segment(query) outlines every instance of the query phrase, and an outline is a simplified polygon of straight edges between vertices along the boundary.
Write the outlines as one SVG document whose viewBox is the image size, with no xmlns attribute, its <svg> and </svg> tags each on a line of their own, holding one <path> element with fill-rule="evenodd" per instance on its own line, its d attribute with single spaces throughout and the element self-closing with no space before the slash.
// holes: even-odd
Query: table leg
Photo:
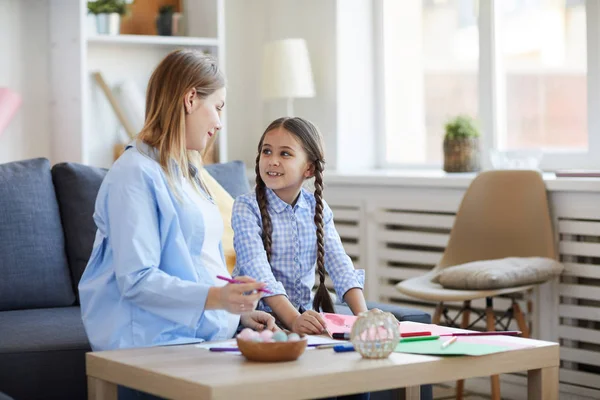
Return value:
<svg viewBox="0 0 600 400">
<path fill-rule="evenodd" d="M 411 387 L 406 387 L 405 390 L 405 400 L 420 400 L 420 386 L 415 386 Z"/>
<path fill-rule="evenodd" d="M 87 380 L 88 384 L 88 400 L 117 400 L 117 385 L 113 383 L 88 376 Z"/>
<path fill-rule="evenodd" d="M 558 400 L 559 396 L 559 372 L 558 367 L 550 367 L 546 368 L 538 369 L 528 371 L 528 400 Z"/>
</svg>

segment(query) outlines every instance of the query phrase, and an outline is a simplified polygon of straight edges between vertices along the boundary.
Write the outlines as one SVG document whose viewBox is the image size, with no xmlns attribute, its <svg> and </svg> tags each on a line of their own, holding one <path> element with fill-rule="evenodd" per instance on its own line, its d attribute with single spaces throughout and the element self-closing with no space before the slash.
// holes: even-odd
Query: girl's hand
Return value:
<svg viewBox="0 0 600 400">
<path fill-rule="evenodd" d="M 321 315 L 313 310 L 307 310 L 302 314 L 297 317 L 293 322 L 292 331 L 301 334 L 320 334 L 324 332 L 326 325 L 326 323 Z"/>
<path fill-rule="evenodd" d="M 235 279 L 244 282 L 240 284 L 228 284 L 220 288 L 219 301 L 220 299 L 221 308 L 233 314 L 240 314 L 253 311 L 262 295 L 258 290 L 267 286 L 263 283 L 257 282 L 253 279 L 248 277 L 240 276 Z"/>
<path fill-rule="evenodd" d="M 269 330 L 274 332 L 280 330 L 277 326 L 275 322 L 275 318 L 271 315 L 265 312 L 261 311 L 255 311 L 247 313 L 241 315 L 241 322 L 243 326 L 250 328 L 256 331 Z"/>
</svg>

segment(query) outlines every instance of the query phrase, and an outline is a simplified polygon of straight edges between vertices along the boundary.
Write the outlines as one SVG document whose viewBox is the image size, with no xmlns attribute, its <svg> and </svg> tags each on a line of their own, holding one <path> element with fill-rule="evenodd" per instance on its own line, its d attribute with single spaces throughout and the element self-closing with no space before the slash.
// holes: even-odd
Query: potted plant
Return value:
<svg viewBox="0 0 600 400">
<path fill-rule="evenodd" d="M 121 0 L 97 0 L 93 1 L 88 1 L 88 12 L 96 16 L 96 25 L 98 34 L 118 35 L 120 31 L 120 24 L 121 16 L 125 14 L 127 9 L 125 1 Z"/>
<path fill-rule="evenodd" d="M 479 130 L 475 121 L 470 117 L 466 115 L 458 115 L 447 122 L 445 126 L 445 135 L 443 144 L 444 156 L 444 171 L 449 172 L 474 172 L 480 170 Z"/>
</svg>

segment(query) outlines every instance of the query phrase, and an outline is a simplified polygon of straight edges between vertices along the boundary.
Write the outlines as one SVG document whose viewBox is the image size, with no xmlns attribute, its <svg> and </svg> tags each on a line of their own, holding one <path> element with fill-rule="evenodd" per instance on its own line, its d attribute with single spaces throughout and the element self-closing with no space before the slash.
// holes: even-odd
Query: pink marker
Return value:
<svg viewBox="0 0 600 400">
<path fill-rule="evenodd" d="M 225 277 L 226 276 L 217 275 L 217 278 L 233 284 L 237 284 L 248 283 L 237 280 Z M 267 289 L 262 288 L 264 289 L 259 289 L 259 291 L 269 294 L 273 294 L 274 293 Z"/>
</svg>

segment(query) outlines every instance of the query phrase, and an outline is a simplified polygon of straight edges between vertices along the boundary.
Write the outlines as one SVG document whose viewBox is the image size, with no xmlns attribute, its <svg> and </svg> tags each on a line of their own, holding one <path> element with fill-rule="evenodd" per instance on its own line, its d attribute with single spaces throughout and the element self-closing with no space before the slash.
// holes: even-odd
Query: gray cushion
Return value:
<svg viewBox="0 0 600 400">
<path fill-rule="evenodd" d="M 63 163 L 55 165 L 51 170 L 61 215 L 66 245 L 66 252 L 68 259 L 75 292 L 91 254 L 97 228 L 93 219 L 96 198 L 101 184 L 107 172 L 104 168 L 91 167 L 75 163 Z"/>
<path fill-rule="evenodd" d="M 2 329 L 0 337 L 0 354 L 18 352 L 47 351 L 77 349 L 90 349 L 82 321 L 79 306 L 64 307 L 41 309 L 19 310 L 0 312 L 0 325 Z"/>
<path fill-rule="evenodd" d="M 72 305 L 75 299 L 64 249 L 64 238 L 48 160 L 39 158 L 0 165 L 0 277 L 0 311 L 5 310 L 65 306 Z"/>
<path fill-rule="evenodd" d="M 241 161 L 232 161 L 224 163 L 206 165 L 205 168 L 234 199 L 239 195 L 247 193 L 251 190 L 246 174 L 245 164 Z"/>
<path fill-rule="evenodd" d="M 79 307 L 55 308 L 12 311 L 0 312 L 0 325 L 2 333 L 0 337 L 0 389 L 17 400 L 26 399 L 86 399 L 85 353 L 90 349 L 83 326 Z"/>
<path fill-rule="evenodd" d="M 561 274 L 564 268 L 562 264 L 550 258 L 536 257 L 509 257 L 507 258 L 490 260 L 476 261 L 442 269 L 432 280 L 447 289 L 468 290 L 491 290 L 516 287 L 542 283 Z"/>
</svg>

